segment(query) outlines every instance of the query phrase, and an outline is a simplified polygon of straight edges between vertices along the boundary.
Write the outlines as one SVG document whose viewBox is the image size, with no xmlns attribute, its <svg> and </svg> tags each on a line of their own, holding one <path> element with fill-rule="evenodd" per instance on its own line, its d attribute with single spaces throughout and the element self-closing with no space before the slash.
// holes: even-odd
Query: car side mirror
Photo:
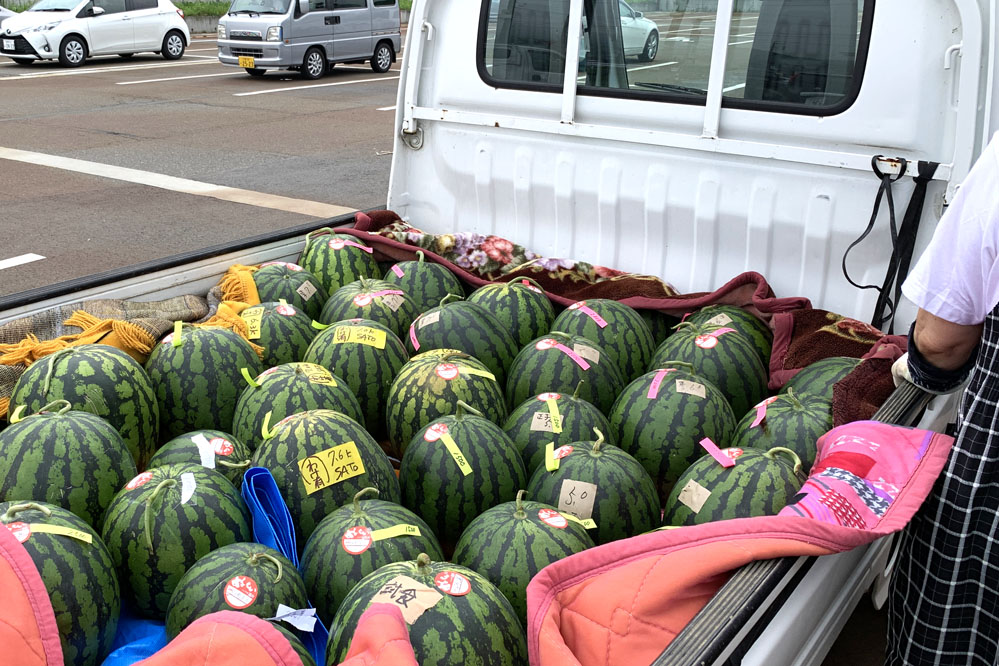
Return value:
<svg viewBox="0 0 999 666">
<path fill-rule="evenodd" d="M 104 14 L 105 12 L 104 8 L 95 6 L 91 10 L 91 15 L 94 16 L 98 16 Z"/>
<path fill-rule="evenodd" d="M 639 11 L 634 11 L 633 16 L 634 14 L 634 18 L 639 19 L 643 18 L 643 13 Z"/>
<path fill-rule="evenodd" d="M 309 12 L 309 0 L 298 0 L 298 9 L 300 14 L 305 14 Z"/>
</svg>

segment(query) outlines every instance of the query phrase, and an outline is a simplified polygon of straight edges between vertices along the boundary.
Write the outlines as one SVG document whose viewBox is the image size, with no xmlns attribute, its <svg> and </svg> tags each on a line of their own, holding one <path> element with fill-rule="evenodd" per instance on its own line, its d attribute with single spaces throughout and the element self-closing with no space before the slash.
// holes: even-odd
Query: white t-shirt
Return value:
<svg viewBox="0 0 999 666">
<path fill-rule="evenodd" d="M 952 323 L 970 325 L 981 323 L 999 302 L 999 133 L 997 133 L 978 159 L 936 228 L 932 240 L 904 283 L 902 290 L 905 296 L 920 308 Z"/>
</svg>

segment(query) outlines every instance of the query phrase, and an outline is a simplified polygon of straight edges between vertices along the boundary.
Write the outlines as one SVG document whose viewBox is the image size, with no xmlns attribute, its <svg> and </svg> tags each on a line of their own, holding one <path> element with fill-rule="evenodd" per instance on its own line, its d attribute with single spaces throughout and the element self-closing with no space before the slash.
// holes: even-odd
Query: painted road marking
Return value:
<svg viewBox="0 0 999 666">
<path fill-rule="evenodd" d="M 239 75 L 246 75 L 242 70 L 235 72 L 228 72 L 198 75 L 183 76 L 134 81 L 117 82 L 116 85 L 130 85 L 150 83 L 163 82 L 182 80 L 215 77 Z"/>
<path fill-rule="evenodd" d="M 0 81 L 12 81 L 63 76 L 68 76 L 109 72 L 127 71 L 171 67 L 175 67 L 210 64 L 200 60 L 195 62 L 184 62 L 164 64 L 154 64 L 134 65 L 110 67 L 77 69 L 66 71 L 62 71 L 21 74 L 17 76 L 0 78 Z"/>
<path fill-rule="evenodd" d="M 634 67 L 629 67 L 627 68 L 629 72 L 637 71 L 655 68 L 672 66 L 678 64 L 678 61 L 672 61 L 658 64 L 642 66 Z"/>
<path fill-rule="evenodd" d="M 305 85 L 290 87 L 256 91 L 240 93 L 234 93 L 233 96 L 248 96 L 275 93 L 300 90 L 365 83 L 396 80 L 401 78 L 397 76 L 395 77 L 388 77 L 372 79 L 368 79 L 322 84 Z"/>
<path fill-rule="evenodd" d="M 723 88 L 723 92 L 730 92 L 736 90 L 741 89 L 746 87 L 746 83 L 738 84 Z"/>
<path fill-rule="evenodd" d="M 214 47 L 212 48 L 189 49 L 188 49 L 184 52 L 187 53 L 195 52 L 212 51 L 217 51 L 219 47 Z"/>
<path fill-rule="evenodd" d="M 45 257 L 37 254 L 30 253 L 3 260 L 0 260 L 0 270 L 6 269 L 25 264 L 44 259 Z"/>
<path fill-rule="evenodd" d="M 138 184 L 181 193 L 208 197 L 216 199 L 321 218 L 332 217 L 356 211 L 352 208 L 212 184 L 151 172 L 47 154 L 0 147 L 0 158 L 14 161 L 59 169 Z"/>
<path fill-rule="evenodd" d="M 395 106 L 390 106 L 386 107 L 378 108 L 377 111 L 395 111 L 397 107 Z"/>
</svg>

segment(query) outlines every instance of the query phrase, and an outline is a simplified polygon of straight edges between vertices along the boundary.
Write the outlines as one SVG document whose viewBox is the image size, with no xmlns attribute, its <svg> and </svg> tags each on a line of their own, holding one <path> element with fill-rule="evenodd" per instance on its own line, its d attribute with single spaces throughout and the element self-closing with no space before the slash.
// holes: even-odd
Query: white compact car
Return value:
<svg viewBox="0 0 999 666">
<path fill-rule="evenodd" d="M 637 56 L 639 60 L 648 62 L 654 60 L 659 48 L 659 33 L 658 26 L 655 22 L 644 17 L 642 13 L 633 9 L 626 2 L 622 1 L 619 4 L 624 51 L 626 56 Z"/>
<path fill-rule="evenodd" d="M 0 26 L 2 26 L 3 22 L 7 19 L 15 15 L 15 12 L 4 7 L 0 5 Z"/>
<path fill-rule="evenodd" d="M 40 0 L 29 9 L 5 20 L 0 28 L 0 55 L 9 57 L 19 64 L 26 65 L 33 61 L 57 58 L 62 65 L 70 67 L 80 66 L 91 55 L 118 55 L 127 58 L 137 52 L 160 52 L 167 60 L 180 59 L 190 41 L 190 32 L 181 11 L 169 0 Z"/>
</svg>

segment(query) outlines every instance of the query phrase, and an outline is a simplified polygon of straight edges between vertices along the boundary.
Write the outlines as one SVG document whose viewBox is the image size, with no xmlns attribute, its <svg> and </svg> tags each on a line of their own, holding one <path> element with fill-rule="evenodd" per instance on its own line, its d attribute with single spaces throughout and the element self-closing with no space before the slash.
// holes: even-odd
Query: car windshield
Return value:
<svg viewBox="0 0 999 666">
<path fill-rule="evenodd" d="M 229 14 L 236 13 L 285 14 L 289 7 L 290 0 L 234 0 L 229 9 Z"/>
<path fill-rule="evenodd" d="M 80 4 L 78 0 L 41 0 L 28 9 L 31 11 L 69 11 L 75 8 Z"/>
</svg>

